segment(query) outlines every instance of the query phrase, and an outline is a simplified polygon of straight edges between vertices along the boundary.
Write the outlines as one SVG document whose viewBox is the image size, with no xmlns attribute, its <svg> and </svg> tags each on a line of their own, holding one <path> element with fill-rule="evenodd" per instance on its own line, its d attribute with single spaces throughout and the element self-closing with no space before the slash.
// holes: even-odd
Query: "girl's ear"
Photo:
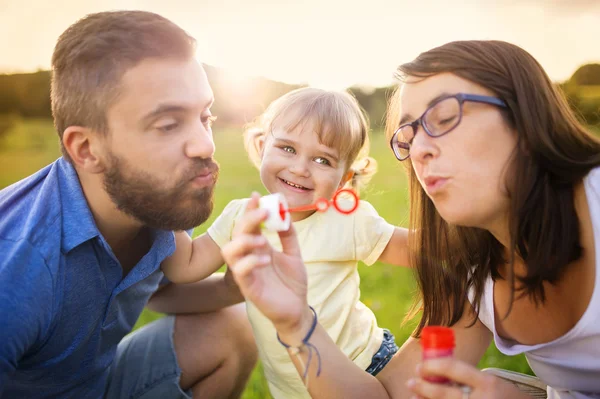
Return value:
<svg viewBox="0 0 600 399">
<path fill-rule="evenodd" d="M 257 138 L 257 148 L 261 159 L 264 151 L 265 143 L 265 137 L 266 136 L 262 135 Z"/>
</svg>

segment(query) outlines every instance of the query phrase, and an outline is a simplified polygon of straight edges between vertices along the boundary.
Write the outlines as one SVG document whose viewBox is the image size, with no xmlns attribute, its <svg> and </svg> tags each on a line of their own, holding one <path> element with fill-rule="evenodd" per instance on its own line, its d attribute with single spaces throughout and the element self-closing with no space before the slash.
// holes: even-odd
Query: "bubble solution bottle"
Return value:
<svg viewBox="0 0 600 399">
<path fill-rule="evenodd" d="M 435 326 L 427 326 L 422 329 L 421 336 L 422 356 L 423 360 L 445 357 L 449 357 L 453 356 L 455 342 L 453 330 L 447 327 Z M 427 381 L 437 383 L 450 383 L 450 380 L 444 377 L 431 376 L 426 378 Z"/>
</svg>

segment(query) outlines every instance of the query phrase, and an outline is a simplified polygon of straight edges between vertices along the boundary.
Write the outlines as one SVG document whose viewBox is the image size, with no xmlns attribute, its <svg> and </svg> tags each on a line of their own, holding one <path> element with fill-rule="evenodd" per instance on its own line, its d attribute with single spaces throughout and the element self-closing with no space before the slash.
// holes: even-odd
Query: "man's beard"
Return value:
<svg viewBox="0 0 600 399">
<path fill-rule="evenodd" d="M 108 170 L 104 177 L 104 186 L 106 191 L 119 210 L 133 217 L 148 227 L 165 230 L 186 230 L 194 228 L 207 220 L 213 210 L 213 196 L 214 186 L 218 177 L 219 165 L 212 159 L 194 159 L 192 164 L 175 185 L 167 189 L 163 188 L 164 184 L 146 172 L 132 168 L 123 160 L 111 154 L 109 160 Z M 209 186 L 202 188 L 194 188 L 191 180 L 207 169 L 212 173 L 213 181 Z"/>
</svg>

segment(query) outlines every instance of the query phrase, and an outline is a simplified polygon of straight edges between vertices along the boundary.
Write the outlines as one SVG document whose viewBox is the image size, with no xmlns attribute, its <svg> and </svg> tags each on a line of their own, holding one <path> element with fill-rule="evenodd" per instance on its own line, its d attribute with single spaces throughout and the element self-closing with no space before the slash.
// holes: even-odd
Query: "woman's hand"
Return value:
<svg viewBox="0 0 600 399">
<path fill-rule="evenodd" d="M 408 381 L 407 386 L 418 398 L 439 399 L 480 399 L 531 398 L 513 385 L 489 374 L 484 373 L 471 365 L 453 358 L 427 360 L 417 366 L 417 378 Z M 457 384 L 451 385 L 428 382 L 425 378 L 429 376 L 445 377 Z"/>
<path fill-rule="evenodd" d="M 232 236 L 232 240 L 222 248 L 222 255 L 232 272 L 233 276 L 245 298 L 251 302 L 268 318 L 272 321 L 278 331 L 287 334 L 291 334 L 310 322 L 312 315 L 308 310 L 307 299 L 307 276 L 296 235 L 293 226 L 286 232 L 280 232 L 279 236 L 282 244 L 282 252 L 276 251 L 270 246 L 265 237 L 261 235 L 260 226 L 267 216 L 266 210 L 258 209 L 259 195 L 254 192 L 244 214 L 236 224 Z"/>
</svg>

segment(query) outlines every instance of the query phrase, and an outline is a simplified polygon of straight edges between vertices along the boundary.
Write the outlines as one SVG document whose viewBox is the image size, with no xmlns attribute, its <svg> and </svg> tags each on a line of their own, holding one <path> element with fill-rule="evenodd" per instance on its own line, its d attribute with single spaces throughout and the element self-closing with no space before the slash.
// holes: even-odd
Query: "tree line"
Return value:
<svg viewBox="0 0 600 399">
<path fill-rule="evenodd" d="M 212 113 L 219 116 L 219 124 L 229 126 L 241 126 L 251 121 L 265 109 L 272 100 L 291 90 L 302 86 L 288 84 L 263 78 L 244 78 L 222 69 L 205 65 L 206 72 L 213 88 L 216 100 Z M 7 75 L 0 75 L 0 114 L 9 115 L 19 118 L 51 118 L 50 97 L 50 71 L 37 71 L 39 72 Z M 579 68 L 568 81 L 558 84 L 566 95 L 572 107 L 585 123 L 592 125 L 600 125 L 600 64 L 588 64 Z M 357 87 L 353 87 L 348 90 L 354 95 L 370 117 L 374 129 L 383 126 L 387 101 L 393 91 L 393 87 L 383 87 L 367 91 Z"/>
</svg>

